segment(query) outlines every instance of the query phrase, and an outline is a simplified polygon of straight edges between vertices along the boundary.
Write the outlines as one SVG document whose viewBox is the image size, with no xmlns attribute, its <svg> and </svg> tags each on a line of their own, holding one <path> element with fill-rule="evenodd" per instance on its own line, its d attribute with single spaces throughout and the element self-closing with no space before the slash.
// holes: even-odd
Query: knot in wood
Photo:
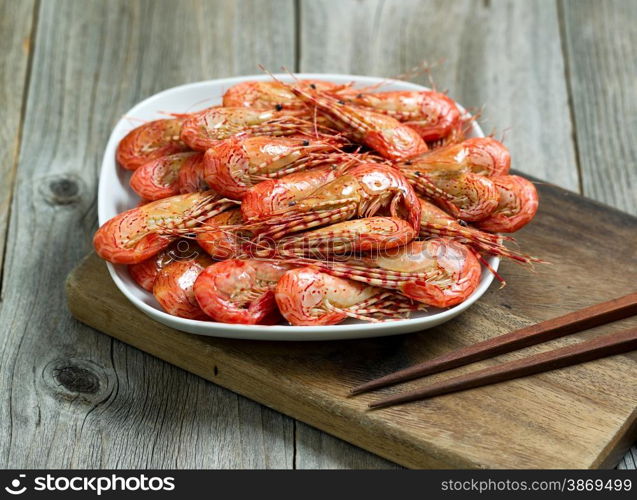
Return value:
<svg viewBox="0 0 637 500">
<path fill-rule="evenodd" d="M 100 389 L 100 381 L 98 375 L 91 371 L 83 367 L 70 364 L 68 365 L 55 368 L 53 372 L 55 380 L 63 387 L 70 392 L 86 394 L 96 394 Z"/>
<path fill-rule="evenodd" d="M 47 202 L 53 205 L 67 205 L 75 203 L 80 200 L 83 182 L 80 178 L 72 174 L 68 175 L 55 175 L 47 177 L 41 182 L 40 187 L 41 192 Z"/>
</svg>

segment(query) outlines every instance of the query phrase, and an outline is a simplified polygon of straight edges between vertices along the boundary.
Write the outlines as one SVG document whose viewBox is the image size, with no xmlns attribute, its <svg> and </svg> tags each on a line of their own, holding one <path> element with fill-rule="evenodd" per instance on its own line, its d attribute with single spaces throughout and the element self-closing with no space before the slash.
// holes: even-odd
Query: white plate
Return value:
<svg viewBox="0 0 637 500">
<path fill-rule="evenodd" d="M 467 300 L 457 306 L 444 310 L 431 309 L 427 312 L 417 313 L 410 319 L 378 323 L 366 323 L 354 320 L 331 326 L 293 326 L 283 325 L 269 326 L 230 324 L 183 319 L 163 312 L 153 296 L 134 283 L 127 271 L 126 266 L 107 263 L 110 274 L 120 291 L 138 308 L 152 318 L 170 327 L 190 333 L 228 338 L 264 340 L 319 340 L 350 339 L 400 334 L 428 329 L 449 320 L 464 311 L 483 295 L 493 280 L 493 275 L 484 268 L 479 286 Z M 166 117 L 165 112 L 180 113 L 199 110 L 220 103 L 225 90 L 237 83 L 247 80 L 268 80 L 270 76 L 258 75 L 205 81 L 183 85 L 166 90 L 148 98 L 134 106 L 116 125 L 109 139 L 103 159 L 98 192 L 98 215 L 100 225 L 119 213 L 135 206 L 140 199 L 129 187 L 130 172 L 121 168 L 116 164 L 115 155 L 118 143 L 129 131 L 144 121 Z M 331 74 L 297 74 L 300 79 L 321 79 L 339 83 L 355 82 L 359 86 L 373 85 L 384 81 L 383 90 L 422 90 L 427 88 L 412 83 L 371 77 Z M 479 126 L 474 122 L 470 137 L 485 136 Z M 498 269 L 499 259 L 491 256 L 489 263 L 494 269 Z M 291 81 L 290 75 L 275 75 L 282 80 Z"/>
</svg>

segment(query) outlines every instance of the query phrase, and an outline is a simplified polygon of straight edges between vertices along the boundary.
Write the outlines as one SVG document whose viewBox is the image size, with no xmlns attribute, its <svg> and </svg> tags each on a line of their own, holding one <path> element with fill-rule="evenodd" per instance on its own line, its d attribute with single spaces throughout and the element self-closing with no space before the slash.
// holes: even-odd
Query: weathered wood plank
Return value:
<svg viewBox="0 0 637 500">
<path fill-rule="evenodd" d="M 603 2 L 585 0 L 581 1 L 561 1 L 564 43 L 568 66 L 568 76 L 571 92 L 583 188 L 584 194 L 627 212 L 637 214 L 637 45 L 637 3 L 630 0 L 612 0 Z"/>
<path fill-rule="evenodd" d="M 397 464 L 387 461 L 360 448 L 354 447 L 348 443 L 300 422 L 296 422 L 296 469 L 353 469 L 357 470 L 368 469 L 388 469 L 401 468 Z"/>
<path fill-rule="evenodd" d="M 256 72 L 258 62 L 273 67 L 294 64 L 293 1 L 191 1 L 175 3 L 171 1 L 97 1 L 51 0 L 41 3 L 15 196 L 13 200 L 0 319 L 0 422 L 0 467 L 237 467 L 293 467 L 293 422 L 285 417 L 100 334 L 72 320 L 67 310 L 62 287 L 67 273 L 89 249 L 91 236 L 96 226 L 96 176 L 104 146 L 114 123 L 133 103 L 161 89 L 189 81 Z M 24 67 L 15 54 L 15 67 Z M 18 31 L 10 38 L 22 42 Z"/>
<path fill-rule="evenodd" d="M 637 4 L 629 0 L 614 0 L 603 2 L 588 0 L 575 2 L 560 0 L 564 44 L 575 126 L 583 191 L 586 195 L 632 214 L 637 214 L 637 81 Z M 634 446 L 619 465 L 619 468 L 637 469 L 637 446 Z"/>
<path fill-rule="evenodd" d="M 0 186 L 0 272 L 2 267 L 8 223 L 8 217 L 13 188 L 21 125 L 21 118 L 28 63 L 31 52 L 31 40 L 34 9 L 34 0 L 18 2 L 10 0 L 0 0 L 0 63 L 0 108 L 2 112 L 2 120 L 0 120 L 0 175 L 2 179 Z"/>
<path fill-rule="evenodd" d="M 477 1 L 391 0 L 320 0 L 300 2 L 300 72 L 334 72 L 386 76 L 398 75 L 426 61 L 433 63 L 445 60 L 432 71 L 437 87 L 449 90 L 449 94 L 467 107 L 485 109 L 480 122 L 486 132 L 496 129 L 499 136 L 506 129 L 506 143 L 511 149 L 515 168 L 572 190 L 579 189 L 559 35 L 557 11 L 554 2 Z M 309 466 L 385 467 L 388 463 L 351 448 L 347 455 L 343 442 L 301 426 L 297 435 L 297 463 Z M 412 80 L 430 86 L 427 75 L 418 75 Z"/>
<path fill-rule="evenodd" d="M 433 63 L 444 61 L 432 71 L 437 88 L 449 90 L 450 95 L 469 108 L 485 108 L 480 122 L 486 132 L 495 130 L 499 136 L 506 131 L 506 142 L 512 152 L 514 168 L 572 190 L 579 190 L 559 34 L 557 11 L 554 1 L 519 2 L 512 0 L 466 0 L 450 2 L 439 0 L 320 0 L 301 2 L 300 70 L 350 73 L 366 75 L 392 76 L 400 74 L 426 61 Z M 422 75 L 412 80 L 428 85 L 427 77 Z"/>
<path fill-rule="evenodd" d="M 633 446 L 620 461 L 617 468 L 620 469 L 632 470 L 637 469 L 637 446 Z"/>
</svg>

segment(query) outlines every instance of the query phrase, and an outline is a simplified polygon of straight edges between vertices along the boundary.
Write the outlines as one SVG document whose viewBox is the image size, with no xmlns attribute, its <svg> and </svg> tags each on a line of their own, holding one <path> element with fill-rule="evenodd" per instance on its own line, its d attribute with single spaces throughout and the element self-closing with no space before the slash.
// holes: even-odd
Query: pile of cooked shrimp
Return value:
<svg viewBox="0 0 637 500">
<path fill-rule="evenodd" d="M 245 81 L 226 90 L 222 105 L 145 123 L 124 136 L 117 148 L 117 163 L 131 172 L 130 186 L 141 198 L 139 205 L 110 219 L 94 235 L 94 247 L 103 260 L 127 265 L 133 281 L 152 294 L 167 313 L 189 319 L 248 324 L 332 325 L 349 318 L 375 322 L 408 317 L 413 311 L 454 306 L 471 296 L 480 280 L 483 265 L 493 273 L 484 257 L 494 255 L 529 264 L 540 261 L 504 244 L 513 238 L 500 234 L 516 232 L 534 217 L 538 204 L 537 190 L 529 180 L 509 174 L 510 156 L 506 146 L 491 137 L 465 139 L 472 120 L 448 95 L 434 91 L 385 91 L 314 80 L 280 81 Z"/>
</svg>

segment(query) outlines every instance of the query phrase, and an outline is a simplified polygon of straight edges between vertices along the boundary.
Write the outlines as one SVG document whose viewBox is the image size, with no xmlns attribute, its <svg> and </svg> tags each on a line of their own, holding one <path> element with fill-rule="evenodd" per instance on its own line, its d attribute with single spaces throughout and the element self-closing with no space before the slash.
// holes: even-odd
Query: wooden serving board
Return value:
<svg viewBox="0 0 637 500">
<path fill-rule="evenodd" d="M 637 435 L 637 353 L 627 354 L 509 382 L 378 411 L 366 411 L 366 404 L 377 396 L 345 397 L 350 387 L 465 345 L 636 290 L 637 279 L 637 219 L 556 187 L 540 184 L 541 208 L 534 222 L 517 235 L 523 250 L 553 263 L 537 266 L 535 272 L 505 261 L 500 268 L 509 285 L 500 290 L 495 282 L 487 293 L 463 315 L 439 327 L 419 333 L 371 340 L 295 343 L 215 339 L 178 332 L 151 320 L 129 303 L 113 284 L 102 261 L 92 253 L 68 276 L 67 289 L 70 311 L 79 320 L 107 334 L 191 372 L 402 465 L 415 468 L 576 468 L 613 467 Z M 453 375 L 555 347 L 637 324 L 635 318 L 452 371 Z M 443 374 L 379 392 L 384 395 L 450 376 Z"/>
</svg>

